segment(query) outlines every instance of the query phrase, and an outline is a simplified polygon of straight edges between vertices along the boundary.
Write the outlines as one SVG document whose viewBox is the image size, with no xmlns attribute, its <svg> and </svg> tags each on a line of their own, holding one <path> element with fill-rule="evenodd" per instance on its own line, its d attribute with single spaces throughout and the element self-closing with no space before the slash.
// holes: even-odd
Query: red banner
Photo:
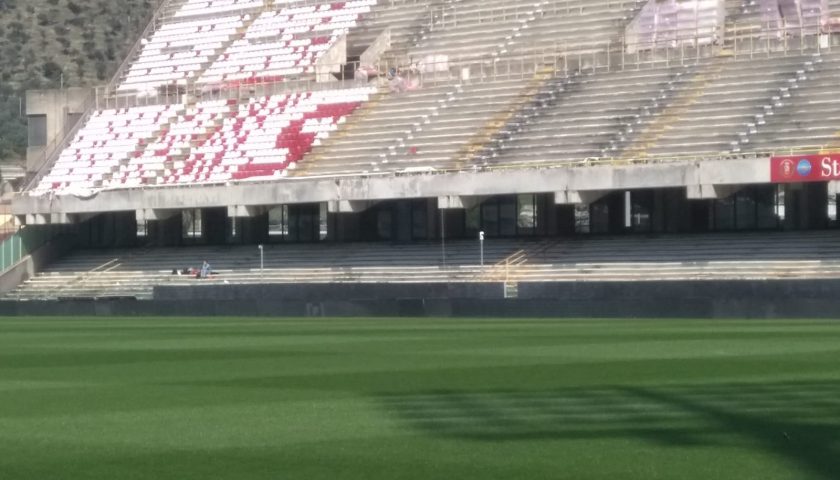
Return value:
<svg viewBox="0 0 840 480">
<path fill-rule="evenodd" d="M 779 183 L 818 182 L 823 181 L 840 180 L 840 154 L 826 154 L 821 155 L 771 157 L 771 182 Z"/>
</svg>

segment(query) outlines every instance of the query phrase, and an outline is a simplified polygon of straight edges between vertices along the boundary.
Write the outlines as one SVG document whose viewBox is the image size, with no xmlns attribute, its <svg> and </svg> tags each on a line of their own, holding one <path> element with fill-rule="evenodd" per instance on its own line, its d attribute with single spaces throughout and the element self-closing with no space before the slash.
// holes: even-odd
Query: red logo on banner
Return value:
<svg viewBox="0 0 840 480">
<path fill-rule="evenodd" d="M 811 155 L 776 157 L 771 157 L 771 182 L 778 183 L 809 182 L 815 182 L 835 180 L 840 180 L 840 154 L 827 154 L 825 155 Z"/>
<path fill-rule="evenodd" d="M 781 170 L 783 178 L 793 178 L 794 163 L 791 159 L 784 159 L 781 163 Z"/>
</svg>

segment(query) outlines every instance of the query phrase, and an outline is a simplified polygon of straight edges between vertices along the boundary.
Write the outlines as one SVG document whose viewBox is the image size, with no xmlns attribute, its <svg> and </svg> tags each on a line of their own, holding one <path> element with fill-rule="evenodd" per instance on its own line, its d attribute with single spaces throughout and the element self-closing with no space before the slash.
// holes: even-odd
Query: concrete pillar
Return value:
<svg viewBox="0 0 840 480">
<path fill-rule="evenodd" d="M 446 196 L 438 197 L 438 209 L 445 210 L 458 209 L 462 210 L 465 209 L 469 209 L 483 202 L 486 197 L 474 196 L 453 196 Z"/>
<path fill-rule="evenodd" d="M 370 201 L 341 200 L 327 202 L 329 213 L 360 213 L 367 210 L 377 202 Z"/>
<path fill-rule="evenodd" d="M 147 236 L 150 242 L 158 246 L 181 246 L 183 237 L 180 211 L 175 211 L 175 214 L 159 219 L 152 219 L 147 221 L 148 227 Z"/>
<path fill-rule="evenodd" d="M 346 242 L 361 241 L 361 227 L 362 215 L 358 213 L 335 213 L 336 221 L 335 220 L 336 230 L 334 238 L 336 242 Z"/>
<path fill-rule="evenodd" d="M 718 199 L 727 198 L 743 188 L 741 185 L 690 185 L 686 187 L 686 195 L 689 200 L 712 199 Z"/>
<path fill-rule="evenodd" d="M 136 211 L 136 216 L 137 222 L 156 221 L 161 221 L 169 219 L 177 215 L 180 219 L 180 210 L 176 209 L 142 209 Z"/>
<path fill-rule="evenodd" d="M 269 209 L 264 206 L 246 206 L 237 205 L 233 206 L 227 206 L 227 213 L 228 217 L 233 218 L 252 218 L 263 214 Z"/>
<path fill-rule="evenodd" d="M 566 191 L 554 192 L 554 200 L 556 205 L 589 205 L 600 199 L 610 192 L 608 191 L 599 190 L 585 191 L 566 190 Z"/>
<path fill-rule="evenodd" d="M 411 242 L 412 238 L 412 223 L 411 200 L 402 200 L 397 202 L 392 210 L 392 223 L 394 226 L 394 239 L 399 242 Z"/>
<path fill-rule="evenodd" d="M 227 238 L 227 231 L 229 230 L 227 209 L 223 208 L 208 208 L 202 210 L 202 236 L 203 243 L 213 245 L 220 245 L 224 244 Z"/>
</svg>

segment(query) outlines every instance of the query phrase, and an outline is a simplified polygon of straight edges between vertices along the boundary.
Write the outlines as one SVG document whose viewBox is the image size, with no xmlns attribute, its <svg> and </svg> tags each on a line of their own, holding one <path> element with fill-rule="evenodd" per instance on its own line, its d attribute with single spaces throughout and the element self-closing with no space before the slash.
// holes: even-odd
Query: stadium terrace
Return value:
<svg viewBox="0 0 840 480">
<path fill-rule="evenodd" d="M 840 3 L 826 0 L 674 0 L 418 1 L 175 0 L 162 2 L 144 33 L 107 86 L 65 91 L 30 91 L 27 100 L 30 135 L 27 182 L 11 208 L 23 231 L 6 245 L 4 269 L 59 235 L 72 237 L 72 249 L 89 247 L 104 252 L 66 270 L 84 279 L 86 272 L 114 272 L 164 283 L 158 274 L 201 265 L 199 249 L 184 249 L 185 265 L 172 265 L 160 249 L 219 246 L 213 282 L 255 282 L 274 246 L 306 245 L 318 254 L 347 243 L 349 281 L 367 281 L 363 268 L 386 266 L 364 258 L 365 245 L 407 245 L 435 272 L 401 279 L 490 281 L 501 277 L 484 269 L 486 259 L 504 266 L 503 280 L 511 283 L 549 278 L 527 273 L 525 265 L 568 269 L 582 262 L 553 255 L 569 239 L 592 242 L 598 233 L 620 238 L 628 234 L 690 235 L 698 245 L 714 244 L 720 232 L 752 232 L 769 245 L 757 278 L 781 278 L 775 262 L 789 234 L 836 227 L 840 153 L 836 73 L 840 67 Z M 307 275 L 286 275 L 295 267 L 272 258 L 278 283 Z M 149 248 L 148 263 L 125 270 L 137 248 Z M 39 282 L 30 271 L 17 296 Z M 95 297 L 126 292 L 103 290 L 78 289 Z M 757 241 L 746 234 L 733 237 L 733 246 Z M 479 245 L 500 250 L 485 258 L 477 253 Z M 605 265 L 618 259 L 603 254 L 592 262 Z M 697 261 L 720 261 L 721 254 L 710 254 Z"/>
</svg>

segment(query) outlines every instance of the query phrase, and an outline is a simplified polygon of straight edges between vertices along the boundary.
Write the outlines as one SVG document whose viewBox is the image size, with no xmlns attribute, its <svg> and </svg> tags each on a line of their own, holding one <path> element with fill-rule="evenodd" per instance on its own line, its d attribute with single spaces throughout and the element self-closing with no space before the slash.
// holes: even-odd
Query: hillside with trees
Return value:
<svg viewBox="0 0 840 480">
<path fill-rule="evenodd" d="M 100 85 L 108 81 L 147 24 L 157 0 L 0 0 L 0 161 L 19 161 L 24 157 L 26 146 L 25 113 L 22 109 L 26 90 L 35 89 Z"/>
</svg>

